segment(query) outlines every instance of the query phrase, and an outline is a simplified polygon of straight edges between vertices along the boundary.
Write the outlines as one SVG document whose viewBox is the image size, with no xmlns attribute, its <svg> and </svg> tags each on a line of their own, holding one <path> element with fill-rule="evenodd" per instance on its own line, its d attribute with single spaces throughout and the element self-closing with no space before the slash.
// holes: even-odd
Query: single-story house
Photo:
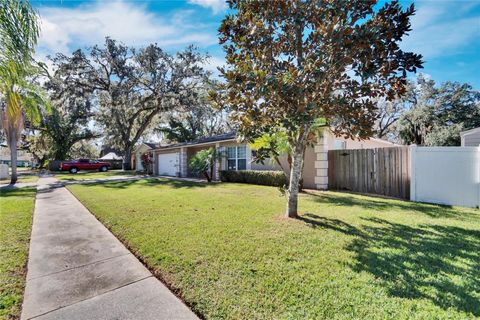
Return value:
<svg viewBox="0 0 480 320">
<path fill-rule="evenodd" d="M 461 146 L 472 146 L 476 147 L 480 146 L 480 127 L 472 129 L 471 129 L 460 133 L 461 141 Z"/>
<path fill-rule="evenodd" d="M 155 147 L 145 143 L 136 150 L 135 157 L 140 157 L 143 152 L 151 152 L 153 163 L 153 171 L 155 175 L 186 177 L 193 176 L 188 164 L 192 156 L 200 150 L 213 147 L 222 152 L 225 156 L 216 162 L 213 178 L 219 180 L 219 170 L 280 170 L 280 166 L 267 160 L 263 165 L 252 160 L 254 151 L 246 143 L 238 142 L 236 134 L 233 132 L 200 139 L 194 141 Z M 356 140 L 337 137 L 327 129 L 322 138 L 315 146 L 307 148 L 305 153 L 303 177 L 303 184 L 305 188 L 316 189 L 326 189 L 328 181 L 328 150 L 394 147 L 398 146 L 388 141 L 373 138 L 366 140 Z"/>
<path fill-rule="evenodd" d="M 32 167 L 37 165 L 37 164 L 32 154 L 24 150 L 17 149 L 17 167 Z M 1 145 L 0 150 L 0 164 L 6 164 L 11 167 L 11 160 L 10 149 L 6 146 Z"/>
</svg>

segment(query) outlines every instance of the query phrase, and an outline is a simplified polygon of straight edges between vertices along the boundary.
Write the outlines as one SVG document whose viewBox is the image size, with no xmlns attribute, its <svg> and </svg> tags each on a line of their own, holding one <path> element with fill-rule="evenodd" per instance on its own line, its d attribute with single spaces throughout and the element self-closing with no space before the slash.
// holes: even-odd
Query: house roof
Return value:
<svg viewBox="0 0 480 320">
<path fill-rule="evenodd" d="M 143 142 L 139 144 L 134 148 L 134 152 L 138 152 L 140 150 L 151 150 L 156 149 L 161 147 L 161 144 L 159 143 L 147 142 Z"/>
<path fill-rule="evenodd" d="M 160 144 L 158 143 L 145 142 L 142 144 L 144 144 L 152 149 L 154 149 L 160 147 Z"/>
<path fill-rule="evenodd" d="M 382 139 L 373 137 L 372 137 L 370 138 L 369 139 L 369 140 L 376 141 L 378 142 L 387 144 L 397 146 L 401 146 L 401 144 L 396 144 L 398 143 L 391 142 L 387 140 Z"/>
<path fill-rule="evenodd" d="M 187 146 L 191 146 L 223 141 L 229 141 L 237 139 L 237 133 L 234 131 L 226 133 L 198 139 L 196 140 L 185 142 L 166 145 L 160 146 L 162 145 L 157 144 L 157 147 L 151 149 L 159 149 L 161 150 L 166 149 L 177 148 Z M 389 141 L 381 139 L 375 138 L 370 138 L 370 140 L 375 140 L 375 141 L 395 146 L 398 145 Z"/>
<path fill-rule="evenodd" d="M 120 160 L 123 158 L 119 156 L 116 153 L 112 152 L 109 153 L 100 158 L 100 160 Z"/>
<path fill-rule="evenodd" d="M 196 140 L 185 142 L 173 144 L 162 146 L 157 147 L 156 149 L 164 149 L 175 148 L 184 146 L 188 146 L 197 145 L 216 142 L 233 140 L 237 138 L 236 132 L 228 132 L 230 133 L 221 134 L 208 137 L 202 138 Z"/>
<path fill-rule="evenodd" d="M 476 128 L 475 128 L 468 130 L 460 132 L 460 136 L 462 137 L 466 135 L 474 134 L 475 133 L 480 132 L 480 127 Z"/>
</svg>

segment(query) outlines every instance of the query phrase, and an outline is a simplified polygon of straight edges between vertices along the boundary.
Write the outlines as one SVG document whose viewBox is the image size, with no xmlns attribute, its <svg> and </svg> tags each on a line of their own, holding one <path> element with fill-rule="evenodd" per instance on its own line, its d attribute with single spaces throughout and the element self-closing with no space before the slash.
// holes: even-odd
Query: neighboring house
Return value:
<svg viewBox="0 0 480 320">
<path fill-rule="evenodd" d="M 122 160 L 122 157 L 117 155 L 115 152 L 110 152 L 100 158 L 98 159 L 101 160 Z"/>
<path fill-rule="evenodd" d="M 193 176 L 189 168 L 188 164 L 192 156 L 200 150 L 213 147 L 222 152 L 225 156 L 218 160 L 215 166 L 214 179 L 219 180 L 219 170 L 280 170 L 279 166 L 267 160 L 264 164 L 254 162 L 252 159 L 252 151 L 247 143 L 239 143 L 235 133 L 227 133 L 190 142 L 180 143 L 157 147 L 148 149 L 149 145 L 144 144 L 143 150 L 147 150 L 153 154 L 153 162 L 154 174 L 159 175 L 186 177 Z M 305 155 L 303 177 L 303 183 L 304 187 L 314 189 L 326 189 L 328 180 L 327 175 L 328 163 L 327 156 L 328 150 L 343 149 L 351 149 L 374 148 L 393 147 L 398 145 L 379 139 L 371 139 L 359 141 L 334 136 L 330 131 L 325 131 L 324 136 L 316 145 L 306 149 Z M 286 158 L 280 161 L 286 163 Z"/>
<path fill-rule="evenodd" d="M 113 153 L 117 155 L 118 156 L 122 157 L 123 152 L 114 148 L 112 148 L 108 146 L 103 146 L 100 151 L 100 157 L 102 157 L 110 153 Z"/>
<path fill-rule="evenodd" d="M 24 150 L 17 150 L 17 167 L 32 167 L 37 165 L 36 161 L 34 159 L 33 155 Z M 0 151 L 0 164 L 6 164 L 11 167 L 11 160 L 10 149 L 7 147 L 1 146 Z"/>
<path fill-rule="evenodd" d="M 480 126 L 479 128 L 475 128 L 470 130 L 464 131 L 460 133 L 461 141 L 461 146 L 472 146 L 476 147 L 480 146 Z"/>
</svg>

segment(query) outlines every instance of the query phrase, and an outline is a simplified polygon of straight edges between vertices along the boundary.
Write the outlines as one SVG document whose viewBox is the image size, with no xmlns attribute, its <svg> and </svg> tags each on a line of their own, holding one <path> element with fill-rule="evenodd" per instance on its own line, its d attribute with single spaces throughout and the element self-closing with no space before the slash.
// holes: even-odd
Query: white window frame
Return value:
<svg viewBox="0 0 480 320">
<path fill-rule="evenodd" d="M 229 167 L 228 162 L 232 160 L 235 160 L 235 169 L 231 171 L 238 171 L 247 170 L 247 149 L 246 145 L 238 145 L 236 146 L 227 146 L 226 155 L 227 153 L 227 161 L 226 166 L 227 164 L 227 169 L 230 170 Z M 243 158 L 239 158 L 238 155 L 239 154 L 238 149 L 240 148 L 245 148 L 245 157 Z M 235 157 L 233 158 L 231 158 L 230 159 L 228 149 L 231 148 L 235 148 Z M 239 160 L 245 160 L 245 169 L 239 169 Z"/>
</svg>

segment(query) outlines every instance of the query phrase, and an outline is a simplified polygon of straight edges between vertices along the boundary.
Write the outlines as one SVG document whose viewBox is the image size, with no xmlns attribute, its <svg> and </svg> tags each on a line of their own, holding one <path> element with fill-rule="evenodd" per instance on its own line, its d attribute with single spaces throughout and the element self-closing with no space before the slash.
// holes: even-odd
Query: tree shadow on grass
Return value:
<svg viewBox="0 0 480 320">
<path fill-rule="evenodd" d="M 381 285 L 386 288 L 390 296 L 409 299 L 427 299 L 437 306 L 445 310 L 450 308 L 480 316 L 480 231 L 453 226 L 435 225 L 437 224 L 413 226 L 394 223 L 378 218 L 364 218 L 365 224 L 358 228 L 336 219 L 330 219 L 309 213 L 299 218 L 313 228 L 325 228 L 353 236 L 353 241 L 345 248 L 354 253 L 355 257 L 350 266 L 355 272 L 368 272 L 381 281 Z"/>
<path fill-rule="evenodd" d="M 190 189 L 193 188 L 197 188 L 214 187 L 219 184 L 214 183 L 210 184 L 202 182 L 189 181 L 183 180 L 179 180 L 163 178 L 150 178 L 150 179 L 115 181 L 103 181 L 83 183 L 77 183 L 88 187 L 89 186 L 98 186 L 100 185 L 106 188 L 121 189 L 125 189 L 131 186 L 137 185 L 140 186 L 167 186 L 171 187 L 175 189 L 186 188 Z"/>
<path fill-rule="evenodd" d="M 377 197 L 363 196 L 345 193 L 337 193 L 333 194 L 323 193 L 320 195 L 316 193 L 307 193 L 313 197 L 314 201 L 319 203 L 344 206 L 356 206 L 371 210 L 380 211 L 402 210 L 403 211 L 413 211 L 424 214 L 433 218 L 456 218 L 462 220 L 466 218 L 480 218 L 480 215 L 472 212 L 474 210 L 454 208 L 452 206 L 431 204 L 406 201 L 405 200 L 389 199 Z"/>
<path fill-rule="evenodd" d="M 384 281 L 391 295 L 403 298 L 416 299 L 427 299 L 444 309 L 453 308 L 480 316 L 480 231 L 451 226 L 431 225 L 422 225 L 415 227 L 399 224 L 376 218 L 364 219 L 376 225 L 363 226 L 363 236 L 355 239 L 347 249 L 356 253 L 356 261 L 352 267 L 356 271 L 365 271 Z"/>
<path fill-rule="evenodd" d="M 313 228 L 320 228 L 329 229 L 343 233 L 349 235 L 362 235 L 360 230 L 342 221 L 337 219 L 332 219 L 319 216 L 315 214 L 310 213 L 306 213 L 298 217 L 298 219 L 304 222 L 309 226 Z"/>
<path fill-rule="evenodd" d="M 34 197 L 35 195 L 35 187 L 12 187 L 8 188 L 0 188 L 0 197 Z"/>
</svg>

